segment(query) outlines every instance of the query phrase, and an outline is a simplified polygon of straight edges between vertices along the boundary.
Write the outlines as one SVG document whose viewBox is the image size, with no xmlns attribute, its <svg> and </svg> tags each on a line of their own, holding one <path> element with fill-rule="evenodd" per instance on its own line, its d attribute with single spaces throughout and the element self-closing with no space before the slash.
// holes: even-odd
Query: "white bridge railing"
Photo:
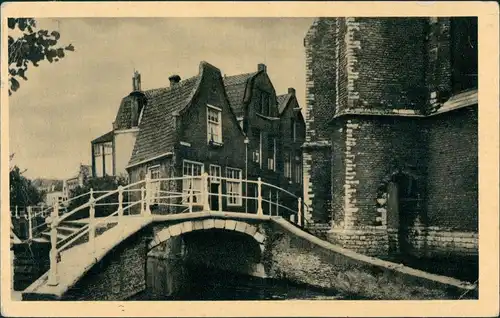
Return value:
<svg viewBox="0 0 500 318">
<path fill-rule="evenodd" d="M 36 225 L 40 227 L 45 226 L 50 230 L 50 267 L 48 281 L 49 285 L 58 285 L 58 264 L 61 260 L 61 252 L 76 245 L 87 244 L 92 257 L 96 250 L 96 238 L 110 228 L 119 224 L 125 218 L 130 216 L 147 218 L 155 214 L 173 214 L 214 211 L 250 213 L 259 215 L 282 216 L 299 226 L 305 226 L 304 213 L 308 208 L 299 196 L 274 185 L 259 180 L 248 180 L 209 176 L 205 173 L 200 176 L 195 176 L 152 179 L 148 178 L 110 191 L 90 191 L 66 201 L 64 206 L 70 206 L 71 202 L 80 202 L 83 198 L 87 201 L 65 213 L 60 214 L 61 206 L 58 202 L 53 207 L 37 212 L 28 212 L 28 220 L 35 217 L 45 216 L 45 223 Z M 60 231 L 68 229 L 66 222 L 71 220 L 76 221 L 85 224 L 67 236 L 61 235 Z M 34 236 L 35 232 L 30 230 L 30 239 Z"/>
</svg>

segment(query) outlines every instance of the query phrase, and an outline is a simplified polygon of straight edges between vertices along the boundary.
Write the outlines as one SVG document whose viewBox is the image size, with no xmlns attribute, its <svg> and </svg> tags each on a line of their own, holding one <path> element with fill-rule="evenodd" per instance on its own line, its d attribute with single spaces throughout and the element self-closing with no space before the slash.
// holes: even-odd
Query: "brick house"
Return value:
<svg viewBox="0 0 500 318">
<path fill-rule="evenodd" d="M 348 248 L 372 255 L 398 254 L 419 256 L 466 255 L 477 256 L 478 210 L 478 184 L 477 159 L 478 155 L 477 48 L 477 18 L 318 18 L 312 25 L 305 38 L 307 77 L 306 141 L 304 145 L 307 192 L 313 207 L 313 219 L 322 220 L 329 216 L 332 224 L 327 239 Z"/>
<path fill-rule="evenodd" d="M 304 141 L 305 127 L 304 120 L 293 88 L 289 88 L 287 94 L 277 95 L 268 74 L 266 65 L 258 63 L 256 72 L 228 76 L 224 76 L 224 83 L 231 107 L 236 115 L 240 126 L 247 137 L 247 158 L 248 178 L 254 180 L 259 176 L 264 181 L 280 187 L 298 196 L 302 196 L 303 189 L 302 158 L 301 145 Z M 263 189 L 264 197 L 276 201 L 275 193 L 269 192 Z"/>
<path fill-rule="evenodd" d="M 154 183 L 154 179 L 189 175 L 197 176 L 207 171 L 208 175 L 256 180 L 260 176 L 263 181 L 282 186 L 299 197 L 302 193 L 302 178 L 298 177 L 302 170 L 300 147 L 305 129 L 294 90 L 290 89 L 288 94 L 277 96 L 262 64 L 257 72 L 223 77 L 219 69 L 205 62 L 201 62 L 196 76 L 183 80 L 177 75 L 169 76 L 170 86 L 156 89 L 142 90 L 140 74 L 136 72 L 133 78 L 133 91 L 122 99 L 111 131 L 92 141 L 93 176 L 114 175 L 126 172 L 131 183 L 142 180 L 148 175 Z M 255 201 L 241 199 L 248 193 L 251 197 L 257 191 L 243 186 L 244 182 L 239 182 L 232 190 L 234 198 L 222 201 L 222 210 L 230 206 L 230 210 L 256 212 Z M 158 190 L 180 192 L 200 186 L 185 181 L 172 183 L 168 185 L 155 183 Z M 288 138 L 281 138 L 282 132 L 292 136 L 292 128 L 295 132 L 295 142 L 284 147 L 296 156 L 285 165 L 282 158 L 282 142 Z M 263 187 L 264 198 L 273 202 L 285 200 L 276 196 L 276 192 Z M 212 193 L 218 193 L 218 187 L 228 187 L 213 181 L 210 185 Z M 274 208 L 264 204 L 264 214 Z M 157 208 L 169 213 L 171 208 L 162 208 L 160 203 Z M 211 199 L 212 209 L 218 208 L 216 201 Z M 285 166 L 290 170 L 285 177 Z M 291 125 L 292 117 L 296 122 Z"/>
<path fill-rule="evenodd" d="M 263 181 L 281 187 L 298 196 L 302 196 L 302 155 L 300 147 L 304 140 L 305 125 L 293 87 L 285 94 L 277 96 L 264 65 L 259 63 L 257 72 L 222 77 L 219 69 L 205 62 L 200 62 L 199 75 L 183 80 L 177 74 L 170 77 L 170 87 L 142 90 L 140 74 L 136 72 L 133 78 L 133 91 L 122 100 L 111 131 L 92 141 L 93 176 L 116 175 L 125 170 L 131 183 L 142 180 L 148 175 L 153 179 L 191 175 L 198 176 L 207 171 L 208 175 L 254 180 L 261 176 Z M 256 196 L 255 189 L 241 181 L 235 188 L 235 202 L 230 203 L 232 211 L 256 211 L 256 201 L 241 199 L 247 195 Z M 262 191 L 265 201 L 264 212 L 276 211 L 272 203 L 283 203 L 287 199 L 276 194 L 276 190 L 263 185 Z M 159 185 L 162 191 L 185 191 L 197 185 L 175 182 L 170 185 Z M 210 184 L 212 193 L 218 193 L 218 187 L 226 187 L 215 182 Z M 229 206 L 227 199 L 222 205 L 223 210 Z"/>
<path fill-rule="evenodd" d="M 143 180 L 148 174 L 151 179 L 185 176 L 200 176 L 204 171 L 213 176 L 232 177 L 236 179 L 243 179 L 245 150 L 244 143 L 244 135 L 229 104 L 219 69 L 205 62 L 201 62 L 196 76 L 183 80 L 177 74 L 169 77 L 170 83 L 169 87 L 136 92 L 137 110 L 132 109 L 131 113 L 138 118 L 138 132 L 129 161 L 126 167 L 131 183 Z M 165 191 L 187 191 L 201 186 L 186 180 L 185 182 L 175 182 L 161 189 Z M 237 199 L 233 203 L 228 199 L 223 202 L 223 209 L 230 205 L 236 205 L 235 209 L 242 209 L 242 200 L 243 190 L 240 182 L 235 189 Z M 217 193 L 219 189 L 211 188 L 211 192 Z M 212 182 L 211 187 L 219 185 Z M 119 111 L 117 118 L 122 116 Z"/>
</svg>

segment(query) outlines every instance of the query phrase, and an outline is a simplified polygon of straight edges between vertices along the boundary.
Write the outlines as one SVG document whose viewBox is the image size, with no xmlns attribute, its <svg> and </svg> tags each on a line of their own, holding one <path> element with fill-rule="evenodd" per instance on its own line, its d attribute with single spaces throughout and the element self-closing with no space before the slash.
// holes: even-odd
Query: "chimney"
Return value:
<svg viewBox="0 0 500 318">
<path fill-rule="evenodd" d="M 133 91 L 141 91 L 141 76 L 139 72 L 138 71 L 134 71 L 133 82 Z"/>
<path fill-rule="evenodd" d="M 288 94 L 291 94 L 295 96 L 296 90 L 293 88 L 288 88 Z"/>
<path fill-rule="evenodd" d="M 175 74 L 169 77 L 170 85 L 171 87 L 175 85 L 181 81 L 181 77 L 179 75 Z"/>
<path fill-rule="evenodd" d="M 267 72 L 267 68 L 265 64 L 260 63 L 259 65 L 258 63 L 258 71 L 260 71 Z"/>
</svg>

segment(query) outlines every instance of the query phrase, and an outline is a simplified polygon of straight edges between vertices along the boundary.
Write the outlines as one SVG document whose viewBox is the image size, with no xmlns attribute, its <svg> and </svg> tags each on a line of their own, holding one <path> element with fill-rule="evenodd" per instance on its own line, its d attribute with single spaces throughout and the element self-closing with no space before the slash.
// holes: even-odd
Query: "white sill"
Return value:
<svg viewBox="0 0 500 318">
<path fill-rule="evenodd" d="M 242 205 L 242 203 L 238 204 L 232 204 L 228 202 L 227 201 L 227 206 L 236 207 L 241 207 Z"/>
<path fill-rule="evenodd" d="M 223 142 L 212 142 L 208 141 L 207 144 L 208 146 L 217 147 L 221 147 L 223 146 Z"/>
</svg>

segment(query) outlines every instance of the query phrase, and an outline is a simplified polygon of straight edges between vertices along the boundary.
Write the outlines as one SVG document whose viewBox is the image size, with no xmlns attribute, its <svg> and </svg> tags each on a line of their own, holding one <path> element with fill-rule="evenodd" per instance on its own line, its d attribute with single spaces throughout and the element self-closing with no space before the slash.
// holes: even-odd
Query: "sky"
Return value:
<svg viewBox="0 0 500 318">
<path fill-rule="evenodd" d="M 30 67 L 27 72 L 28 81 L 20 80 L 21 88 L 9 98 L 10 126 L 10 153 L 15 153 L 13 163 L 26 170 L 25 175 L 30 178 L 68 178 L 76 174 L 80 163 L 87 164 L 91 162 L 90 141 L 111 130 L 121 99 L 131 92 L 133 70 L 141 72 L 142 90 L 168 86 L 168 77 L 174 73 L 186 78 L 196 75 L 200 61 L 206 61 L 219 68 L 223 74 L 231 75 L 256 71 L 258 63 L 265 63 L 272 82 L 278 94 L 286 93 L 288 87 L 295 87 L 301 107 L 305 107 L 305 58 L 303 39 L 312 22 L 312 18 L 81 18 L 38 19 L 38 28 L 57 30 L 62 34 L 59 43 L 65 46 L 71 43 L 75 48 L 75 52 L 68 52 L 65 58 L 56 63 L 41 62 L 38 68 Z"/>
</svg>

